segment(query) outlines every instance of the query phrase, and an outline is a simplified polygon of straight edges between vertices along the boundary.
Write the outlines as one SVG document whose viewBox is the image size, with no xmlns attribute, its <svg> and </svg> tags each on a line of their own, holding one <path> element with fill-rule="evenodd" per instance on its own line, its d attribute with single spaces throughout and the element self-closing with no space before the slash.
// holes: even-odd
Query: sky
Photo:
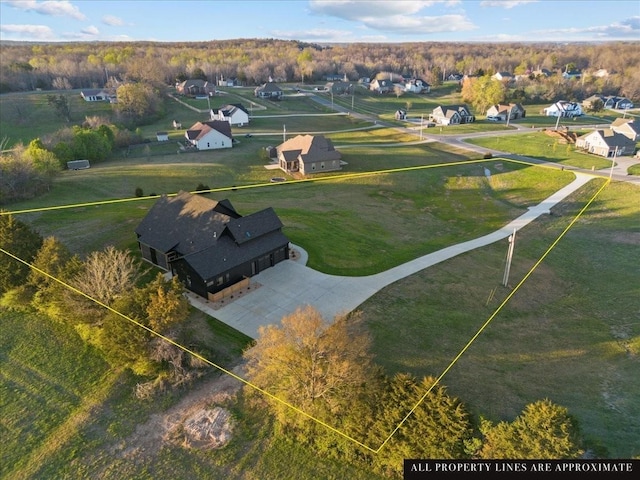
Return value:
<svg viewBox="0 0 640 480">
<path fill-rule="evenodd" d="M 273 38 L 326 44 L 331 43 L 463 42 L 596 41 L 640 41 L 640 0 L 348 0 L 198 0 L 125 0 L 0 0 L 0 40 L 14 40 L 48 42 L 91 41 L 138 41 L 183 42 L 256 38 Z"/>
</svg>

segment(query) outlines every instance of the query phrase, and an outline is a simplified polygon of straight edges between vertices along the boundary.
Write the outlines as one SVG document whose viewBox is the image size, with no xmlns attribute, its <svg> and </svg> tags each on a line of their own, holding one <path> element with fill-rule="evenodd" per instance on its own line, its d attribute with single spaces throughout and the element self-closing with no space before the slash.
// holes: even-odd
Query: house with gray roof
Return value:
<svg viewBox="0 0 640 480">
<path fill-rule="evenodd" d="M 176 85 L 176 92 L 182 95 L 195 97 L 196 96 L 209 96 L 214 95 L 216 91 L 215 84 L 201 79 L 188 79 Z"/>
<path fill-rule="evenodd" d="M 267 82 L 262 85 L 258 87 L 254 90 L 254 96 L 261 98 L 276 100 L 280 100 L 284 94 L 283 90 L 274 82 Z"/>
<path fill-rule="evenodd" d="M 429 116 L 429 120 L 439 125 L 452 125 L 470 123 L 475 122 L 475 116 L 472 115 L 467 105 L 463 104 L 459 105 L 441 105 L 435 108 Z"/>
<path fill-rule="evenodd" d="M 284 171 L 288 173 L 300 173 L 303 175 L 325 171 L 341 170 L 341 153 L 335 149 L 331 140 L 321 135 L 305 135 L 297 135 L 297 136 L 284 142 L 275 148 L 275 152 L 279 167 Z"/>
<path fill-rule="evenodd" d="M 576 139 L 576 148 L 581 149 L 589 153 L 605 157 L 612 157 L 626 155 L 632 155 L 635 151 L 636 143 L 625 135 L 617 132 L 610 128 L 595 130 Z"/>
<path fill-rule="evenodd" d="M 238 213 L 228 199 L 217 201 L 195 194 L 181 192 L 174 196 L 163 195 L 150 209 L 135 230 L 142 258 L 163 270 L 177 276 L 187 289 L 205 298 L 222 291 L 289 258 L 289 240 L 282 232 L 283 225 L 272 207 L 244 216 Z"/>
</svg>

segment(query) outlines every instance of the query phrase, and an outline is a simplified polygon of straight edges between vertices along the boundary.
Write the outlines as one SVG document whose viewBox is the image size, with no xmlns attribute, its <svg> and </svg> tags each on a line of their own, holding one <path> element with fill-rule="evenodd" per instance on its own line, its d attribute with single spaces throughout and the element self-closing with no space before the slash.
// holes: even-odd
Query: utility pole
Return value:
<svg viewBox="0 0 640 480">
<path fill-rule="evenodd" d="M 516 229 L 514 228 L 513 234 L 508 237 L 509 245 L 507 255 L 505 270 L 503 278 L 503 286 L 507 287 L 510 271 L 513 254 L 515 243 Z"/>
<path fill-rule="evenodd" d="M 287 125 L 283 124 L 283 144 L 286 140 L 286 126 Z"/>
<path fill-rule="evenodd" d="M 612 163 L 610 171 L 609 179 L 611 180 L 612 178 L 613 171 L 615 164 L 615 160 L 618 153 L 618 148 L 616 145 L 614 152 L 613 158 L 612 159 Z"/>
</svg>

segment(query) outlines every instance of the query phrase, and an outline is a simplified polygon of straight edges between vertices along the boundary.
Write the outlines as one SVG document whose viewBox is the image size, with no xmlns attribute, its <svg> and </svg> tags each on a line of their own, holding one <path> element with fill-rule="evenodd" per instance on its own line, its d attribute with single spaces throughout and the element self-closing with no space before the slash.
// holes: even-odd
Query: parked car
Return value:
<svg viewBox="0 0 640 480">
<path fill-rule="evenodd" d="M 485 118 L 489 121 L 500 121 L 501 119 L 500 117 L 492 115 L 489 115 Z"/>
</svg>

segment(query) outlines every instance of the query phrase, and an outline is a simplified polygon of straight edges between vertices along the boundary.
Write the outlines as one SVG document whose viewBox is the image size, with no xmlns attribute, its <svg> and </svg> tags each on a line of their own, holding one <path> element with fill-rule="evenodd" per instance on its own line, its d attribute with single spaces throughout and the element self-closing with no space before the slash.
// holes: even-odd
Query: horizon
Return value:
<svg viewBox="0 0 640 480">
<path fill-rule="evenodd" d="M 42 43 L 132 42 L 177 43 L 211 42 L 229 40 L 278 40 L 327 45 L 347 44 L 469 43 L 592 43 L 640 41 L 640 3 L 636 0 L 620 0 L 579 2 L 575 0 L 398 0 L 394 1 L 372 0 L 248 0 L 226 1 L 168 0 L 154 2 L 143 0 L 124 1 L 118 0 L 0 0 L 0 41 Z"/>
</svg>

